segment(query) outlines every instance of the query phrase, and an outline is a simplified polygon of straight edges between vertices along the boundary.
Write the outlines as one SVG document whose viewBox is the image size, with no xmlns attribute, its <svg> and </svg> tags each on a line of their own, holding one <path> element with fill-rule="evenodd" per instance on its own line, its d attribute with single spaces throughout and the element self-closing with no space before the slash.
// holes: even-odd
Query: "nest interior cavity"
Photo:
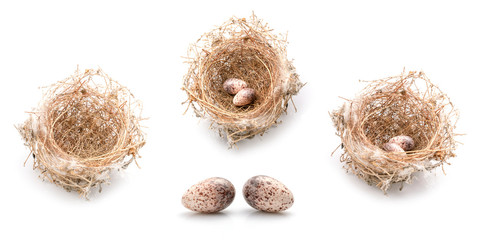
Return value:
<svg viewBox="0 0 480 240">
<path fill-rule="evenodd" d="M 456 145 L 454 130 L 458 115 L 457 111 L 448 97 L 436 86 L 431 82 L 423 72 L 403 72 L 401 75 L 369 82 L 366 88 L 353 100 L 349 100 L 338 110 L 331 113 L 332 120 L 341 139 L 344 152 L 340 158 L 347 169 L 368 183 L 376 186 L 386 192 L 392 183 L 412 181 L 412 173 L 431 170 L 446 163 L 448 158 L 455 156 L 454 152 Z M 391 137 L 405 135 L 412 137 L 415 143 L 415 148 L 405 154 L 384 151 L 383 146 Z"/>
<path fill-rule="evenodd" d="M 188 56 L 190 68 L 184 79 L 183 89 L 187 92 L 189 98 L 187 102 L 192 106 L 197 116 L 210 119 L 214 126 L 218 128 L 221 135 L 225 135 L 231 145 L 243 139 L 252 137 L 258 134 L 263 134 L 268 128 L 277 123 L 279 116 L 286 111 L 289 99 L 298 92 L 302 85 L 299 80 L 291 61 L 287 60 L 286 51 L 286 39 L 282 37 L 272 34 L 271 30 L 253 14 L 250 19 L 238 18 L 233 18 L 214 30 L 205 34 L 194 44 L 190 47 Z M 243 107 L 237 107 L 232 104 L 233 97 L 223 90 L 223 82 L 229 78 L 239 78 L 246 82 L 248 86 L 256 91 L 256 99 L 254 103 Z"/>
<path fill-rule="evenodd" d="M 100 69 L 77 70 L 71 77 L 47 87 L 42 100 L 35 111 L 30 112 L 30 116 L 25 123 L 17 127 L 26 144 L 31 150 L 34 161 L 33 169 L 39 169 L 44 178 L 62 187 L 68 191 L 75 191 L 85 197 L 94 187 L 101 187 L 101 183 L 108 183 L 110 171 L 126 168 L 138 155 L 139 149 L 145 144 L 144 135 L 139 124 L 140 118 L 141 105 L 128 90 L 109 77 Z"/>
</svg>

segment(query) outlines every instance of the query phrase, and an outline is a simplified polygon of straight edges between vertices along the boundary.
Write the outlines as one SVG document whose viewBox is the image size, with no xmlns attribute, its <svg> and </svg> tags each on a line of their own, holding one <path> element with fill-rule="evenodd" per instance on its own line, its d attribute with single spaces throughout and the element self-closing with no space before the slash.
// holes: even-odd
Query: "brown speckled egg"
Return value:
<svg viewBox="0 0 480 240">
<path fill-rule="evenodd" d="M 204 213 L 213 213 L 218 212 L 226 208 L 231 204 L 234 199 L 235 195 L 235 188 L 231 182 L 223 178 L 217 177 L 212 177 L 204 180 L 194 185 L 188 189 L 185 193 L 182 198 L 182 204 L 187 208 L 193 211 Z"/>
<path fill-rule="evenodd" d="M 411 137 L 407 136 L 398 136 L 391 138 L 389 141 L 389 143 L 395 143 L 399 145 L 403 150 L 408 151 L 413 150 L 414 146 L 414 141 Z"/>
<path fill-rule="evenodd" d="M 255 90 L 251 88 L 244 88 L 237 93 L 233 99 L 233 104 L 236 106 L 244 106 L 250 104 L 254 101 L 256 97 L 255 94 Z"/>
<path fill-rule="evenodd" d="M 401 146 L 395 143 L 385 143 L 384 145 L 384 149 L 388 152 L 393 152 L 404 153 L 405 151 L 400 147 Z"/>
<path fill-rule="evenodd" d="M 232 95 L 234 95 L 238 93 L 241 90 L 247 87 L 247 83 L 244 81 L 240 79 L 234 78 L 229 78 L 223 83 L 223 87 L 226 92 Z"/>
<path fill-rule="evenodd" d="M 266 176 L 261 175 L 250 178 L 246 183 L 243 188 L 243 194 L 245 199 L 250 206 L 258 210 L 266 212 L 278 212 L 283 211 L 291 207 L 294 202 L 294 198 L 292 192 L 283 184 L 277 180 L 273 178 Z"/>
</svg>

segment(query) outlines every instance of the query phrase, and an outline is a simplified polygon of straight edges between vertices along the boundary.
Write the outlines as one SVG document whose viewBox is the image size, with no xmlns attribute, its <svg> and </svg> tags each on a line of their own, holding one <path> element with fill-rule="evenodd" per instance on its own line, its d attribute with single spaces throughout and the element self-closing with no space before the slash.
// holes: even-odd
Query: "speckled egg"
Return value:
<svg viewBox="0 0 480 240">
<path fill-rule="evenodd" d="M 241 90 L 247 87 L 247 83 L 244 81 L 240 79 L 234 78 L 229 78 L 223 83 L 223 87 L 226 92 L 232 95 L 234 95 L 238 93 Z"/>
<path fill-rule="evenodd" d="M 250 104 L 256 99 L 255 90 L 251 88 L 245 88 L 241 90 L 234 96 L 233 100 L 233 104 L 236 106 L 244 106 Z"/>
<path fill-rule="evenodd" d="M 233 202 L 235 195 L 235 188 L 231 182 L 223 178 L 217 177 L 213 177 L 204 180 L 194 185 L 188 189 L 185 193 L 182 198 L 182 204 L 187 208 L 193 211 L 204 213 L 213 213 L 218 212 L 225 209 Z"/>
<path fill-rule="evenodd" d="M 385 151 L 390 152 L 394 152 L 403 153 L 405 152 L 402 147 L 399 147 L 401 146 L 395 143 L 385 143 L 384 146 Z"/>
<path fill-rule="evenodd" d="M 414 141 L 411 137 L 407 136 L 398 136 L 391 138 L 389 141 L 389 143 L 395 143 L 399 145 L 403 150 L 408 151 L 413 150 L 414 146 Z"/>
<path fill-rule="evenodd" d="M 277 180 L 273 178 L 266 176 L 261 175 L 250 178 L 245 184 L 243 188 L 243 194 L 245 199 L 250 206 L 258 210 L 266 212 L 278 212 L 286 210 L 292 206 L 294 202 L 294 198 L 292 193 L 284 184 Z"/>
</svg>

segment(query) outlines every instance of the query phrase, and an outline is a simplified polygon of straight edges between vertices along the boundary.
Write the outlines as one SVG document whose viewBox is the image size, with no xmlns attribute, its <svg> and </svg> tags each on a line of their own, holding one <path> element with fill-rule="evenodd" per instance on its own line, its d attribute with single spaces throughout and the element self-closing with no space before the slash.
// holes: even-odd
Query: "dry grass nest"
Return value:
<svg viewBox="0 0 480 240">
<path fill-rule="evenodd" d="M 376 186 L 386 192 L 392 183 L 402 182 L 411 183 L 413 173 L 424 171 L 429 171 L 446 163 L 448 158 L 455 156 L 454 151 L 457 143 L 454 139 L 455 135 L 453 132 L 458 118 L 458 114 L 451 101 L 439 88 L 432 84 L 423 72 L 403 72 L 401 75 L 369 82 L 366 88 L 353 100 L 349 100 L 338 110 L 331 113 L 331 117 L 342 142 L 341 146 L 344 150 L 341 159 L 347 169 L 368 183 Z M 412 137 L 415 142 L 414 149 L 403 154 L 384 151 L 382 146 L 391 138 L 400 135 L 406 135 Z"/>
<path fill-rule="evenodd" d="M 244 139 L 263 133 L 273 125 L 276 125 L 281 114 L 287 111 L 288 103 L 303 85 L 299 80 L 291 61 L 287 60 L 286 45 L 286 37 L 274 35 L 271 29 L 253 14 L 250 19 L 238 18 L 234 17 L 219 27 L 210 32 L 205 34 L 194 44 L 188 50 L 188 61 L 190 68 L 184 78 L 183 90 L 188 94 L 188 102 L 198 117 L 206 118 L 212 120 L 212 126 L 218 129 L 221 136 L 226 136 L 231 146 Z M 253 104 L 241 107 L 232 104 L 233 97 L 223 90 L 223 82 L 231 77 L 241 79 L 256 91 L 256 99 Z"/>
<path fill-rule="evenodd" d="M 98 187 L 101 191 L 101 184 L 108 183 L 111 171 L 125 169 L 138 155 L 139 149 L 145 144 L 144 135 L 139 124 L 140 118 L 141 105 L 128 90 L 113 80 L 100 69 L 96 70 L 89 69 L 83 72 L 78 69 L 71 77 L 47 87 L 42 100 L 37 108 L 30 112 L 30 116 L 25 123 L 17 127 L 26 144 L 30 148 L 34 161 L 33 168 L 41 170 L 41 176 L 68 191 L 76 191 L 86 198 L 93 188 Z"/>
</svg>

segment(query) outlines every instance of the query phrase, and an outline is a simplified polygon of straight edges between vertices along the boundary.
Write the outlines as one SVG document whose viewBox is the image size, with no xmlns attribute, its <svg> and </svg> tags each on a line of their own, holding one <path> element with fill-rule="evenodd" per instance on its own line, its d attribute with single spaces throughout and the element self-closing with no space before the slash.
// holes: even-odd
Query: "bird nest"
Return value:
<svg viewBox="0 0 480 240">
<path fill-rule="evenodd" d="M 108 183 L 111 171 L 125 169 L 138 155 L 139 149 L 145 144 L 144 135 L 139 124 L 141 105 L 126 88 L 122 86 L 108 76 L 101 69 L 95 70 L 89 69 L 83 72 L 77 70 L 71 77 L 47 87 L 42 100 L 37 108 L 30 115 L 25 123 L 17 127 L 25 142 L 26 146 L 30 148 L 34 160 L 33 168 L 40 170 L 42 176 L 49 181 L 69 191 L 75 191 L 87 198 L 89 193 L 95 186 L 101 189 L 101 183 Z"/>
<path fill-rule="evenodd" d="M 413 173 L 431 170 L 446 163 L 448 158 L 455 156 L 454 152 L 456 145 L 454 130 L 458 115 L 451 101 L 437 86 L 433 85 L 423 72 L 403 72 L 401 75 L 369 82 L 368 86 L 353 100 L 348 100 L 340 109 L 333 112 L 331 116 L 338 135 L 341 139 L 344 152 L 341 157 L 341 161 L 345 163 L 345 168 L 371 185 L 374 185 L 386 192 L 393 183 L 402 182 L 411 183 Z M 402 154 L 395 152 L 386 152 L 382 146 L 392 138 L 399 135 L 410 136 L 415 141 L 415 148 Z"/>
<path fill-rule="evenodd" d="M 198 41 L 189 48 L 188 56 L 190 68 L 184 78 L 183 89 L 188 95 L 188 104 L 187 110 L 191 106 L 198 117 L 206 118 L 212 120 L 212 126 L 218 129 L 221 136 L 226 136 L 228 141 L 231 146 L 244 139 L 253 137 L 258 134 L 262 135 L 270 127 L 279 123 L 278 119 L 282 113 L 286 113 L 289 102 L 302 86 L 292 62 L 287 59 L 286 44 L 286 38 L 276 35 L 253 14 L 250 19 L 234 17 L 209 33 L 204 34 Z M 253 103 L 246 106 L 238 107 L 232 104 L 233 96 L 224 91 L 223 84 L 228 78 L 236 78 L 245 81 L 249 87 L 254 89 L 256 93 L 256 99 Z"/>
</svg>

